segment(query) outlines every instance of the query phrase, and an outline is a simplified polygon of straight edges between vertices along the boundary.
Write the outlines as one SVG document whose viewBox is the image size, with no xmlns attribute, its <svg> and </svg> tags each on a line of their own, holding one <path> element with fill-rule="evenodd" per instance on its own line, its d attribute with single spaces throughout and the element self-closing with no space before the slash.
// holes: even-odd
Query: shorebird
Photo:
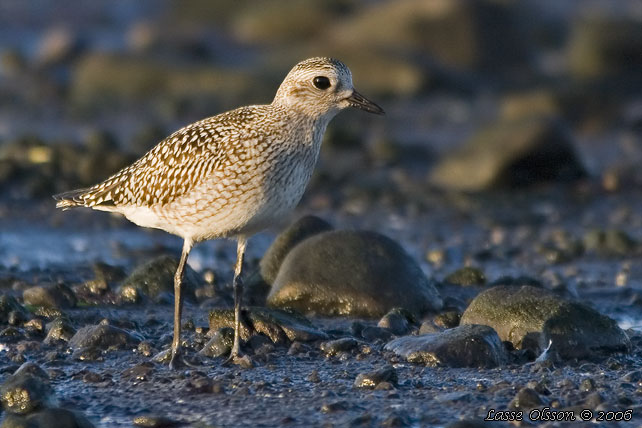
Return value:
<svg viewBox="0 0 642 428">
<path fill-rule="evenodd" d="M 181 289 L 184 268 L 191 249 L 196 243 L 215 238 L 237 238 L 237 253 L 233 283 L 235 328 L 234 340 L 230 355 L 232 362 L 240 356 L 240 318 L 242 294 L 242 267 L 248 237 L 282 219 L 296 206 L 303 194 L 318 158 L 323 135 L 330 120 L 341 110 L 352 106 L 374 114 L 384 114 L 383 109 L 357 92 L 353 86 L 351 72 L 345 64 L 336 59 L 317 57 L 300 62 L 291 69 L 278 89 L 271 104 L 241 107 L 194 123 L 174 132 L 137 161 L 94 186 L 54 195 L 58 208 L 88 207 L 97 210 L 120 213 L 138 226 L 161 229 L 184 239 L 181 257 L 174 278 L 175 307 L 170 367 L 174 368 L 180 363 L 182 302 Z"/>
</svg>

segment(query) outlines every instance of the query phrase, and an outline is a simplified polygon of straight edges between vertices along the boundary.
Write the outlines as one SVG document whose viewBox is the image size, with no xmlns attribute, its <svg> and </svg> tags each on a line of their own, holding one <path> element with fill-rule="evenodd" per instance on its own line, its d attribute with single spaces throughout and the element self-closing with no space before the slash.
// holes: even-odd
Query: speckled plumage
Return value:
<svg viewBox="0 0 642 428">
<path fill-rule="evenodd" d="M 330 120 L 342 109 L 352 106 L 374 113 L 383 113 L 380 107 L 364 98 L 353 89 L 350 70 L 338 60 L 327 58 L 312 58 L 297 64 L 287 75 L 271 104 L 243 107 L 196 122 L 177 131 L 162 141 L 139 160 L 100 183 L 87 189 L 80 189 L 54 196 L 58 208 L 84 207 L 120 213 L 139 226 L 158 228 L 181 237 L 186 241 L 175 284 L 177 295 L 175 323 L 180 320 L 180 285 L 183 267 L 192 244 L 208 239 L 222 237 L 238 237 L 239 250 L 235 281 L 235 301 L 236 295 L 246 238 L 288 214 L 299 201 L 311 176 L 318 156 L 323 135 Z M 176 326 L 172 354 L 177 353 L 179 332 Z M 238 353 L 238 336 L 232 353 Z"/>
<path fill-rule="evenodd" d="M 283 82 L 272 104 L 243 107 L 196 122 L 177 131 L 165 139 L 135 163 L 89 189 L 82 189 L 57 195 L 58 207 L 65 208 L 80 206 L 121 213 L 139 226 L 159 228 L 195 242 L 212 238 L 254 233 L 288 212 L 300 200 L 316 162 L 323 134 L 329 121 L 340 109 L 326 101 L 308 104 L 305 93 L 311 91 L 307 76 L 315 76 L 320 73 L 335 72 L 338 84 L 351 90 L 351 76 L 347 67 L 335 59 L 313 58 L 296 65 Z"/>
</svg>

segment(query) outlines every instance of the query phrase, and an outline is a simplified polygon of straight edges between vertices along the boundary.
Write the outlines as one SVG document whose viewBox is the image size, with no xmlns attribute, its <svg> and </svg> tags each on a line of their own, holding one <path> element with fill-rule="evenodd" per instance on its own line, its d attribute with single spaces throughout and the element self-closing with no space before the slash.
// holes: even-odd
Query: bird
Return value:
<svg viewBox="0 0 642 428">
<path fill-rule="evenodd" d="M 311 177 L 319 156 L 323 136 L 331 119 L 342 110 L 351 107 L 375 114 L 385 114 L 383 109 L 354 89 L 350 70 L 342 61 L 327 57 L 313 57 L 297 63 L 287 74 L 270 104 L 245 106 L 204 119 L 183 127 L 161 141 L 141 158 L 95 185 L 54 195 L 57 208 L 65 209 L 84 207 L 121 214 L 137 226 L 160 229 L 183 239 L 182 253 L 174 277 L 174 313 L 170 368 L 175 369 L 185 361 L 181 356 L 181 322 L 183 303 L 181 288 L 185 266 L 191 249 L 199 242 L 219 238 L 236 239 L 237 253 L 233 279 L 234 315 L 234 339 L 228 360 L 236 361 L 242 356 L 239 337 L 243 287 L 242 272 L 247 241 L 253 235 L 273 225 L 289 214 L 299 202 Z"/>
</svg>

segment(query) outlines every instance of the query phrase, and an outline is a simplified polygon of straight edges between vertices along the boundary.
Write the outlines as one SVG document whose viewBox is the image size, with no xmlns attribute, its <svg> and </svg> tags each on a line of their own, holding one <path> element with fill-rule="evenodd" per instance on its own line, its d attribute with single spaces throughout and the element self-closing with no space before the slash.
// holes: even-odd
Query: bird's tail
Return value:
<svg viewBox="0 0 642 428">
<path fill-rule="evenodd" d="M 84 207 L 88 206 L 85 198 L 88 194 L 90 189 L 85 188 L 83 189 L 78 189 L 54 195 L 53 194 L 53 199 L 56 200 L 56 208 L 60 208 L 64 210 L 77 207 Z"/>
</svg>

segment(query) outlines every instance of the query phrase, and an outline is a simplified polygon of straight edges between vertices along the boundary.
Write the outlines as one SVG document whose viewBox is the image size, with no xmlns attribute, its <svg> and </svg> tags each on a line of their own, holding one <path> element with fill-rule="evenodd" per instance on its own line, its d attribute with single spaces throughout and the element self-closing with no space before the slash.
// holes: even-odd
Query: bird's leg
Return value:
<svg viewBox="0 0 642 428">
<path fill-rule="evenodd" d="M 247 241 L 245 237 L 239 237 L 237 244 L 237 258 L 235 268 L 233 284 L 234 296 L 234 316 L 235 326 L 233 346 L 230 355 L 230 359 L 233 360 L 240 356 L 240 322 L 243 286 L 241 276 L 245 250 Z"/>
<path fill-rule="evenodd" d="M 181 328 L 182 306 L 183 305 L 181 288 L 184 272 L 185 265 L 191 249 L 192 245 L 191 241 L 185 240 L 184 243 L 182 253 L 174 279 L 174 295 L 175 299 L 174 318 L 174 325 L 173 338 L 171 350 L 171 359 L 169 365 L 170 369 L 175 369 L 180 361 L 180 340 Z"/>
</svg>

